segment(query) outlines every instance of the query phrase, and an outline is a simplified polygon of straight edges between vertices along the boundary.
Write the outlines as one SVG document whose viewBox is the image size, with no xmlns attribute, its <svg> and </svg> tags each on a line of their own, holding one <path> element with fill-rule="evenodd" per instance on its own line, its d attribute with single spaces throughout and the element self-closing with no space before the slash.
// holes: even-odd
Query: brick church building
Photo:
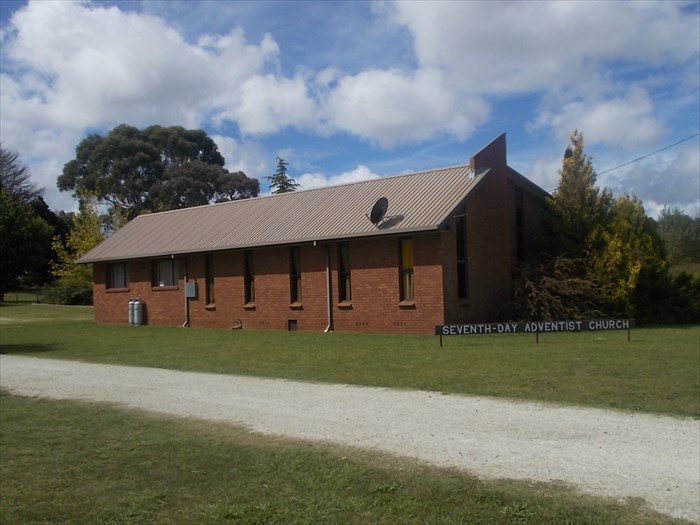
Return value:
<svg viewBox="0 0 700 525">
<path fill-rule="evenodd" d="M 505 133 L 472 157 L 469 164 L 347 184 L 138 216 L 77 261 L 94 266 L 94 319 L 108 323 L 128 323 L 130 299 L 141 299 L 144 323 L 158 325 L 254 329 L 433 333 L 435 325 L 486 321 L 507 298 L 516 264 L 531 257 L 542 204 L 548 194 L 507 165 Z"/>
</svg>

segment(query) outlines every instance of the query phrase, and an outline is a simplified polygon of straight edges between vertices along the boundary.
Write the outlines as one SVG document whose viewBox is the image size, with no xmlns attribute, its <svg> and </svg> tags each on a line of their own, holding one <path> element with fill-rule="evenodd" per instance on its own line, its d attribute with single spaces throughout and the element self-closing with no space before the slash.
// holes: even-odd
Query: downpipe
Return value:
<svg viewBox="0 0 700 525">
<path fill-rule="evenodd" d="M 332 326 L 332 309 L 331 286 L 330 259 L 330 247 L 328 244 L 326 247 L 326 281 L 327 303 L 327 325 L 324 330 L 324 334 L 333 331 Z M 314 245 L 316 245 L 316 241 L 314 241 Z"/>
<path fill-rule="evenodd" d="M 184 270 L 183 285 L 184 307 L 184 312 L 185 316 L 183 324 L 182 323 L 181 328 L 189 327 L 190 323 L 189 300 L 187 296 L 187 289 L 188 269 L 188 265 L 187 258 L 184 258 Z M 170 257 L 174 259 L 174 254 Z"/>
</svg>

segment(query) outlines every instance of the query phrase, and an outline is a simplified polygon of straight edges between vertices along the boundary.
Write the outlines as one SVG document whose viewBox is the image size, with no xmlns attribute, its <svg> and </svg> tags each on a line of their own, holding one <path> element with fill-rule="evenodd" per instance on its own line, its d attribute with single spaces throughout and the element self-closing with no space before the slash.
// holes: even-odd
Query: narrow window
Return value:
<svg viewBox="0 0 700 525">
<path fill-rule="evenodd" d="M 351 281 L 350 258 L 350 254 L 349 243 L 340 243 L 338 247 L 338 297 L 340 302 L 351 300 Z"/>
<path fill-rule="evenodd" d="M 178 274 L 177 261 L 172 258 L 168 259 L 160 259 L 153 261 L 152 274 L 152 284 L 154 287 L 169 286 L 176 286 L 178 283 Z"/>
<path fill-rule="evenodd" d="M 410 301 L 414 300 L 414 282 L 413 259 L 413 248 L 412 239 L 400 239 L 400 301 Z"/>
<path fill-rule="evenodd" d="M 251 304 L 255 302 L 255 287 L 254 276 L 253 255 L 252 251 L 249 250 L 244 252 L 244 299 L 246 304 Z"/>
<path fill-rule="evenodd" d="M 516 244 L 516 256 L 518 262 L 523 262 L 525 259 L 525 236 L 524 213 L 524 197 L 522 188 L 518 187 L 515 187 L 515 222 Z"/>
<path fill-rule="evenodd" d="M 206 304 L 208 305 L 215 304 L 215 289 L 214 258 L 214 254 L 205 254 L 205 286 Z"/>
<path fill-rule="evenodd" d="M 302 302 L 301 287 L 300 250 L 299 246 L 290 248 L 290 303 L 298 303 Z"/>
<path fill-rule="evenodd" d="M 129 280 L 128 263 L 112 263 L 107 265 L 107 289 L 123 289 L 129 287 Z"/>
<path fill-rule="evenodd" d="M 461 299 L 469 299 L 469 279 L 467 253 L 467 234 L 466 211 L 462 209 L 459 217 L 456 218 L 456 243 L 457 265 L 457 279 L 458 297 Z"/>
</svg>

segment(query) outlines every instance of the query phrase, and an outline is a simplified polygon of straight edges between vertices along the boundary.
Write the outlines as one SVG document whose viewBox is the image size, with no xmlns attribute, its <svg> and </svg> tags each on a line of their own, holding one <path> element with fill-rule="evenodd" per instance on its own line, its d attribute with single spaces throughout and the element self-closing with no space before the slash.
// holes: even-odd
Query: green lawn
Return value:
<svg viewBox="0 0 700 525">
<path fill-rule="evenodd" d="M 97 324 L 91 320 L 91 308 L 32 305 L 0 307 L 0 352 L 85 361 L 306 380 L 428 390 L 535 400 L 565 404 L 604 407 L 700 418 L 700 330 L 699 326 L 634 329 L 629 343 L 625 331 L 543 334 L 538 345 L 533 335 L 521 334 L 447 337 L 441 349 L 437 337 L 304 332 L 240 331 Z"/>
<path fill-rule="evenodd" d="M 29 524 L 122 525 L 171 524 L 188 525 L 321 524 L 538 524 L 626 524 L 633 525 L 682 523 L 649 511 L 640 501 L 620 503 L 578 494 L 561 485 L 508 481 L 484 481 L 456 471 L 426 467 L 408 459 L 391 458 L 370 452 L 302 443 L 260 436 L 223 424 L 171 419 L 97 404 L 31 399 L 1 394 L 0 403 L 0 523 L 11 525 Z"/>
<path fill-rule="evenodd" d="M 478 480 L 462 472 L 427 467 L 411 460 L 388 457 L 372 452 L 265 437 L 229 425 L 169 418 L 95 404 L 23 398 L 0 394 L 0 523 L 5 524 L 316 524 L 670 524 L 680 522 L 650 511 L 639 500 L 623 503 L 581 495 L 560 484 Z M 239 331 L 100 325 L 92 321 L 92 308 L 31 305 L 0 307 L 0 352 L 54 358 L 227 373 L 489 395 L 696 417 L 700 416 L 700 330 L 696 327 L 633 330 L 629 344 L 626 332 L 613 332 L 541 335 L 539 345 L 531 335 L 447 337 L 441 350 L 437 337 Z"/>
</svg>

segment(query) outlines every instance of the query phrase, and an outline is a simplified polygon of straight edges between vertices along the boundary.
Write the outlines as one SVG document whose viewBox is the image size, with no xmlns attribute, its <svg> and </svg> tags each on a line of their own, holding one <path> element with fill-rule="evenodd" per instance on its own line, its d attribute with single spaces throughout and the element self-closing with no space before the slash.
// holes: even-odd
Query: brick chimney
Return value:
<svg viewBox="0 0 700 525">
<path fill-rule="evenodd" d="M 470 166 L 474 173 L 477 174 L 485 169 L 492 168 L 503 167 L 507 167 L 506 146 L 506 134 L 503 133 L 482 149 L 470 158 Z"/>
</svg>

